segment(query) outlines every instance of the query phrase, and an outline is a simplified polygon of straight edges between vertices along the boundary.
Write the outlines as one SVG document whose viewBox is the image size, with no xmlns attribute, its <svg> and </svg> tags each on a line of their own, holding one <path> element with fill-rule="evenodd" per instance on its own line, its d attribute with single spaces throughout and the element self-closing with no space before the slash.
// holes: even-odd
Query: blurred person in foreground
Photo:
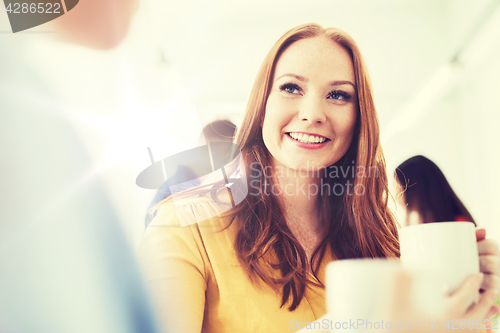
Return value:
<svg viewBox="0 0 500 333">
<path fill-rule="evenodd" d="M 56 33 L 54 36 L 61 41 L 86 47 L 93 49 L 104 50 L 109 50 L 119 45 L 126 36 L 129 30 L 132 19 L 139 6 L 139 0 L 80 0 L 76 7 L 64 15 L 49 23 Z"/>
<path fill-rule="evenodd" d="M 0 149 L 3 159 L 0 169 L 2 180 L 0 195 L 2 206 L 0 215 L 0 332 L 5 333 L 140 333 L 155 333 L 157 329 L 133 252 L 125 237 L 116 213 L 99 176 L 91 172 L 95 166 L 69 120 L 59 110 L 58 102 L 42 78 L 34 76 L 29 61 L 23 61 L 23 57 L 37 57 L 36 53 L 27 55 L 20 48 L 4 48 L 0 54 L 0 86 L 11 88 L 16 94 L 4 94 L 0 100 Z M 134 11 L 129 9 L 137 6 L 137 0 L 82 0 L 73 10 L 53 22 L 58 37 L 63 36 L 65 41 L 92 48 L 109 49 L 117 45 L 124 38 Z M 5 37 L 13 39 L 20 36 Z"/>
</svg>

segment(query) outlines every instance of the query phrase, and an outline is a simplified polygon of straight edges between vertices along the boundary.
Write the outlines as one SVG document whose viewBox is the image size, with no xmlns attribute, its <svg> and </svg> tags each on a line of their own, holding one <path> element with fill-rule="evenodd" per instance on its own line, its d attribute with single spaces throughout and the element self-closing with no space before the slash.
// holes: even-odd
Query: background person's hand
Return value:
<svg viewBox="0 0 500 333">
<path fill-rule="evenodd" d="M 415 325 L 413 328 L 405 328 L 404 331 L 414 331 L 434 333 L 449 333 L 452 326 L 457 323 L 454 327 L 458 328 L 460 333 L 478 333 L 477 325 L 481 324 L 490 323 L 491 317 L 500 312 L 500 308 L 493 303 L 498 295 L 498 290 L 494 289 L 487 289 L 480 296 L 479 301 L 475 302 L 480 288 L 484 283 L 485 274 L 480 273 L 469 276 L 459 289 L 452 294 L 447 300 L 447 308 L 445 316 L 440 318 L 424 318 L 418 314 L 413 305 L 410 292 L 414 285 L 412 278 L 408 272 L 402 271 L 397 274 L 393 288 L 390 295 L 380 300 L 380 307 L 370 321 L 380 323 L 384 322 L 386 325 L 383 329 L 375 329 L 372 331 L 397 332 L 401 332 L 401 329 L 397 327 L 398 323 Z M 303 332 L 326 333 L 330 331 L 318 325 L 318 329 L 304 329 L 296 332 Z M 314 322 L 323 323 L 323 319 L 334 320 L 335 316 L 332 314 L 327 314 Z M 431 328 L 428 326 L 430 322 L 434 323 L 437 322 L 439 326 Z M 460 320 L 465 320 L 465 328 L 460 327 Z M 387 322 L 391 322 L 392 329 L 387 329 Z M 474 328 L 470 329 L 469 325 L 473 323 Z M 449 329 L 443 326 L 448 323 Z"/>
<path fill-rule="evenodd" d="M 500 290 L 500 252 L 498 244 L 494 241 L 490 239 L 486 239 L 486 233 L 485 229 L 476 229 L 476 236 L 479 256 L 480 272 L 484 273 L 484 279 L 481 287 L 481 291 L 492 290 Z"/>
<path fill-rule="evenodd" d="M 484 283 L 484 273 L 478 273 L 469 277 L 456 292 L 451 295 L 448 300 L 448 309 L 447 318 L 452 319 L 466 319 L 468 322 L 471 318 L 475 322 L 479 319 L 484 322 L 484 319 L 491 319 L 491 317 L 499 312 L 499 308 L 494 303 L 498 294 L 498 290 L 492 289 L 485 290 L 481 295 L 477 303 L 475 303 L 478 291 Z"/>
<path fill-rule="evenodd" d="M 441 318 L 426 318 L 419 317 L 412 305 L 410 291 L 413 285 L 411 276 L 406 272 L 403 271 L 399 273 L 395 283 L 394 290 L 393 299 L 388 308 L 385 308 L 385 315 L 394 323 L 398 322 L 411 323 L 422 322 L 421 330 L 437 333 L 444 333 L 448 332 L 454 324 L 456 319 L 458 324 L 453 327 L 461 332 L 479 332 L 476 326 L 479 323 L 490 323 L 491 317 L 499 312 L 499 308 L 493 304 L 498 294 L 498 290 L 492 289 L 485 290 L 481 295 L 477 303 L 475 303 L 479 290 L 483 283 L 484 279 L 484 274 L 480 273 L 469 276 L 459 289 L 450 296 L 447 301 L 447 310 L 445 316 Z M 429 320 L 432 322 L 438 322 L 438 326 L 433 329 L 428 328 Z M 466 324 L 464 328 L 460 327 L 460 322 L 463 318 Z M 474 329 L 469 328 L 469 324 L 473 322 Z M 449 324 L 449 328 L 444 327 L 445 324 Z M 379 312 L 379 316 L 383 315 Z"/>
</svg>

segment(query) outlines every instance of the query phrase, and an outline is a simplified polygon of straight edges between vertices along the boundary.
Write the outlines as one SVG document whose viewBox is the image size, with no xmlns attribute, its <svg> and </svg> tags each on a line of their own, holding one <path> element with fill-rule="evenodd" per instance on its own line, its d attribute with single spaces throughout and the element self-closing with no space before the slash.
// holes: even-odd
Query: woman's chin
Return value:
<svg viewBox="0 0 500 333">
<path fill-rule="evenodd" d="M 275 173 L 278 177 L 281 172 L 283 176 L 299 176 L 308 178 L 312 176 L 316 177 L 324 172 L 325 166 L 319 165 L 313 161 L 307 161 L 303 163 L 292 163 L 280 165 L 277 165 L 274 167 Z"/>
</svg>

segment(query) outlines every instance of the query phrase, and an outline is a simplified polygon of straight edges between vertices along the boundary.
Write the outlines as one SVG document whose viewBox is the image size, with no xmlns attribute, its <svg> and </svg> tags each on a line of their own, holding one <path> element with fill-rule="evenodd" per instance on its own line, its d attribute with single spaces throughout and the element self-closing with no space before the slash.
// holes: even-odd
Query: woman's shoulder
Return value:
<svg viewBox="0 0 500 333">
<path fill-rule="evenodd" d="M 189 196 L 172 196 L 160 206 L 155 217 L 151 223 L 151 227 L 166 226 L 178 226 L 182 227 L 193 226 L 193 227 L 200 226 L 216 225 L 221 224 L 222 220 L 220 216 L 233 208 L 229 197 L 220 191 L 216 194 L 206 193 L 201 195 Z"/>
<path fill-rule="evenodd" d="M 187 261 L 200 270 L 206 278 L 210 270 L 209 267 L 215 262 L 235 262 L 235 258 L 227 258 L 232 253 L 235 229 L 228 219 L 219 215 L 233 207 L 219 197 L 216 201 L 208 194 L 189 198 L 173 198 L 166 201 L 160 206 L 155 217 L 147 228 L 138 250 L 140 260 L 153 268 L 160 264 L 173 265 L 180 259 Z"/>
</svg>

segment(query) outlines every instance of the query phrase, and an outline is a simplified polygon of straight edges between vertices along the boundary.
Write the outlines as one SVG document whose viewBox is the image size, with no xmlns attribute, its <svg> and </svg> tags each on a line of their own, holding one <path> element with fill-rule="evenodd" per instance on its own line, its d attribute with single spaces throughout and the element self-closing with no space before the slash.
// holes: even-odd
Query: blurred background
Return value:
<svg viewBox="0 0 500 333">
<path fill-rule="evenodd" d="M 500 0 L 391 0 L 313 1 L 277 0 L 231 1 L 227 0 L 185 1 L 146 0 L 117 2 L 115 7 L 103 8 L 90 6 L 96 0 L 83 0 L 70 12 L 54 22 L 12 35 L 5 10 L 0 10 L 0 109 L 3 138 L 0 198 L 3 212 L 0 222 L 0 238 L 15 234 L 26 222 L 62 209 L 89 183 L 97 181 L 106 207 L 96 208 L 111 213 L 101 214 L 97 211 L 90 218 L 98 220 L 112 215 L 123 228 L 125 237 L 132 247 L 137 247 L 143 234 L 146 209 L 156 191 L 139 188 L 135 182 L 137 175 L 152 163 L 146 147 L 150 146 L 155 160 L 194 147 L 203 126 L 216 119 L 228 119 L 239 126 L 256 73 L 268 50 L 283 33 L 296 25 L 313 22 L 344 29 L 357 41 L 368 65 L 381 126 L 382 142 L 390 176 L 397 164 L 414 155 L 423 154 L 437 163 L 480 226 L 486 227 L 490 237 L 500 240 L 500 201 L 498 168 L 500 105 Z M 79 15 L 83 15 L 82 23 L 88 35 L 104 37 L 98 42 L 77 33 L 67 37 Z M 66 179 L 56 184 L 38 182 L 50 175 L 66 174 Z M 52 130 L 43 120 L 47 115 L 57 123 Z M 78 166 L 72 174 L 67 172 L 69 162 Z M 50 149 L 52 142 L 67 149 Z M 111 27 L 114 33 L 107 37 L 104 30 Z M 53 161 L 41 165 L 37 162 L 43 159 Z M 111 16 L 100 17 L 106 9 Z M 34 191 L 38 193 L 34 198 L 27 195 Z"/>
</svg>

